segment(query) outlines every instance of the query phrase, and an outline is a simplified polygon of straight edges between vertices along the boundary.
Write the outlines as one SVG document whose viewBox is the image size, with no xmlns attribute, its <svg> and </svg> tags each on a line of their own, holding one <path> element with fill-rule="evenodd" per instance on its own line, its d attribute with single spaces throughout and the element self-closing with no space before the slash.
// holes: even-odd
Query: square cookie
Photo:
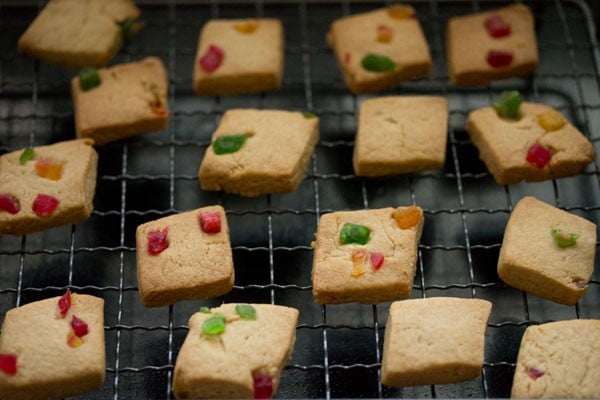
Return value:
<svg viewBox="0 0 600 400">
<path fill-rule="evenodd" d="M 67 293 L 63 296 L 51 298 L 27 304 L 8 311 L 5 316 L 0 337 L 0 354 L 2 359 L 0 373 L 0 397 L 6 399 L 10 398 L 21 399 L 63 398 L 80 394 L 103 387 L 105 376 L 104 300 L 93 296 Z"/>
<path fill-rule="evenodd" d="M 600 346 L 600 320 L 566 320 L 527 327 L 522 339 L 516 365 L 511 394 L 511 398 L 600 398 Z"/>
<path fill-rule="evenodd" d="M 432 63 L 428 45 L 414 10 L 411 6 L 397 4 L 389 7 L 368 12 L 344 17 L 333 22 L 327 37 L 328 43 L 334 52 L 347 86 L 352 92 L 359 93 L 376 92 L 396 86 L 404 81 L 425 76 L 431 71 Z"/>
<path fill-rule="evenodd" d="M 87 67 L 100 67 L 106 65 L 111 58 L 119 51 L 123 41 L 123 36 L 132 33 L 131 29 L 124 31 L 123 25 L 137 28 L 141 25 L 133 23 L 141 13 L 132 0 L 51 0 L 44 8 L 20 38 L 18 44 L 18 50 L 22 54 L 48 62 L 76 68 Z"/>
<path fill-rule="evenodd" d="M 234 274 L 232 254 L 229 238 L 229 230 L 224 209 L 220 206 L 210 206 L 152 221 L 138 226 L 136 233 L 137 257 L 137 273 L 140 297 L 146 307 L 164 306 L 184 300 L 204 299 L 225 294 L 231 290 L 234 282 Z"/>
<path fill-rule="evenodd" d="M 463 16 L 452 17 L 448 22 L 447 29 L 447 48 L 448 66 L 451 82 L 458 86 L 467 86 L 486 85 L 495 80 L 529 75 L 534 73 L 538 64 L 538 54 L 533 15 L 527 6 L 520 4 L 515 4 L 506 7 L 490 11 Z"/>
<path fill-rule="evenodd" d="M 480 374 L 484 358 L 484 344 L 485 332 L 492 305 L 489 301 L 477 299 L 468 299 L 440 297 L 436 298 L 416 299 L 395 302 L 391 305 L 385 331 L 381 378 L 383 384 L 396 387 L 453 383 L 474 378 Z"/>
<path fill-rule="evenodd" d="M 295 112 L 268 110 L 238 109 L 227 111 L 223 116 L 218 128 L 213 135 L 211 145 L 207 148 L 199 170 L 199 179 L 203 190 L 221 190 L 250 197 L 268 193 L 281 193 L 294 191 L 300 185 L 319 137 L 319 120 L 311 115 Z"/>
<path fill-rule="evenodd" d="M 71 82 L 71 89 L 75 112 L 75 124 L 78 137 L 88 137 L 94 139 L 95 143 L 100 145 L 142 133 L 162 130 L 167 127 L 169 112 L 166 96 L 168 85 L 167 73 L 160 59 L 153 57 L 148 57 L 140 61 L 118 65 L 105 69 L 101 69 L 97 71 L 100 81 L 99 85 L 87 90 L 82 89 L 81 77 L 74 77 Z"/>
<path fill-rule="evenodd" d="M 89 139 L 80 139 L 20 150 L 0 156 L 0 233 L 23 235 L 62 225 L 74 224 L 88 218 L 93 210 L 93 200 L 95 192 L 98 156 Z"/>
<path fill-rule="evenodd" d="M 394 96 L 366 100 L 360 106 L 359 123 L 353 157 L 354 170 L 357 176 L 384 176 L 439 168 L 443 166 L 445 160 L 447 137 L 448 105 L 446 98 L 435 96 Z"/>
<path fill-rule="evenodd" d="M 312 244 L 314 255 L 312 275 L 313 295 L 317 304 L 331 304 L 355 302 L 371 304 L 394 300 L 410 295 L 416 270 L 417 250 L 423 226 L 423 212 L 418 206 L 352 211 L 334 212 L 321 216 L 315 240 Z"/>
<path fill-rule="evenodd" d="M 498 274 L 505 283 L 516 288 L 562 304 L 573 305 L 584 295 L 593 272 L 596 247 L 596 225 L 585 219 L 554 207 L 531 197 L 524 197 L 517 204 L 511 215 L 506 228 L 498 262 Z"/>
<path fill-rule="evenodd" d="M 466 128 L 473 143 L 479 150 L 479 156 L 499 184 L 513 184 L 523 180 L 531 182 L 576 175 L 583 171 L 587 165 L 594 160 L 595 153 L 592 145 L 585 136 L 556 110 L 544 104 L 523 102 L 520 106 L 518 118 L 514 119 L 501 117 L 493 107 L 480 108 L 469 113 Z M 547 117 L 564 121 L 562 126 L 546 127 L 540 121 Z"/>
<path fill-rule="evenodd" d="M 232 19 L 230 20 L 210 20 L 204 26 L 200 34 L 193 72 L 194 89 L 197 94 L 206 95 L 222 95 L 265 91 L 279 88 L 281 84 L 284 61 L 284 42 L 283 27 L 281 21 L 276 19 Z"/>
<path fill-rule="evenodd" d="M 298 309 L 268 304 L 225 304 L 217 308 L 201 310 L 189 319 L 189 332 L 180 350 L 175 366 L 173 385 L 173 392 L 178 399 L 190 398 L 272 398 L 277 391 L 283 368 L 291 356 L 295 340 Z"/>
</svg>

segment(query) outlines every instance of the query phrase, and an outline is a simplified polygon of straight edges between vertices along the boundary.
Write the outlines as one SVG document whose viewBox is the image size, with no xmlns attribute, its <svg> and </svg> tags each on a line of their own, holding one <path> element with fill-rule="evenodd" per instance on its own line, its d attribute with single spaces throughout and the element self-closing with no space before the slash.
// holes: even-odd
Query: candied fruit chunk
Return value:
<svg viewBox="0 0 600 400">
<path fill-rule="evenodd" d="M 217 314 L 211 317 L 210 317 L 203 322 L 202 329 L 204 335 L 211 336 L 217 336 L 221 334 L 225 331 L 225 317 L 221 314 Z"/>
<path fill-rule="evenodd" d="M 588 286 L 589 282 L 585 280 L 581 279 L 574 279 L 573 282 L 577 288 L 582 289 L 586 288 Z"/>
<path fill-rule="evenodd" d="M 510 35 L 511 31 L 511 27 L 500 15 L 494 14 L 485 20 L 484 24 L 490 36 L 497 38 L 501 38 Z"/>
<path fill-rule="evenodd" d="M 416 14 L 414 10 L 411 6 L 399 4 L 391 5 L 387 10 L 388 16 L 394 19 L 406 19 L 415 18 Z"/>
<path fill-rule="evenodd" d="M 36 170 L 38 175 L 47 179 L 53 180 L 55 181 L 61 179 L 62 175 L 63 164 L 50 158 L 42 158 L 37 161 L 35 165 Z"/>
<path fill-rule="evenodd" d="M 79 75 L 80 81 L 80 87 L 82 91 L 88 91 L 100 85 L 101 83 L 101 79 L 97 69 L 96 68 L 88 67 L 89 68 L 84 68 L 80 71 Z"/>
<path fill-rule="evenodd" d="M 257 316 L 256 308 L 251 305 L 247 304 L 239 304 L 235 306 L 235 310 L 236 314 L 240 316 L 241 319 L 250 320 L 255 320 Z"/>
<path fill-rule="evenodd" d="M 490 50 L 487 55 L 486 59 L 489 65 L 495 68 L 500 68 L 509 66 L 513 60 L 513 54 L 511 51 L 497 50 Z"/>
<path fill-rule="evenodd" d="M 420 210 L 415 206 L 409 206 L 411 207 L 400 208 L 393 210 L 392 217 L 394 218 L 401 229 L 407 229 L 411 228 L 415 226 L 420 222 L 422 215 Z"/>
<path fill-rule="evenodd" d="M 535 164 L 538 168 L 543 168 L 550 162 L 552 155 L 551 151 L 547 148 L 540 144 L 536 142 L 529 148 L 527 152 L 526 159 L 529 163 Z"/>
<path fill-rule="evenodd" d="M 199 215 L 200 225 L 203 232 L 208 233 L 219 233 L 221 230 L 221 216 L 219 212 L 200 212 Z"/>
<path fill-rule="evenodd" d="M 545 374 L 544 372 L 535 368 L 529 368 L 526 372 L 529 377 L 534 380 L 536 380 L 541 377 Z"/>
<path fill-rule="evenodd" d="M 551 234 L 557 245 L 562 248 L 570 247 L 575 245 L 579 236 L 578 234 L 574 233 L 568 233 L 558 229 L 551 229 Z"/>
<path fill-rule="evenodd" d="M 38 194 L 34 201 L 32 205 L 32 209 L 37 216 L 43 217 L 47 216 L 53 213 L 58 205 L 59 204 L 59 200 L 49 195 L 42 194 Z"/>
<path fill-rule="evenodd" d="M 273 384 L 271 376 L 263 372 L 254 372 L 253 377 L 254 399 L 268 399 L 272 398 L 273 394 Z"/>
<path fill-rule="evenodd" d="M 566 122 L 563 116 L 555 109 L 551 109 L 551 110 L 539 115 L 537 119 L 538 123 L 545 131 L 549 132 L 558 130 L 564 126 Z"/>
<path fill-rule="evenodd" d="M 382 253 L 378 253 L 376 252 L 370 254 L 370 260 L 374 270 L 376 271 L 380 269 L 383 265 L 385 257 Z"/>
<path fill-rule="evenodd" d="M 11 214 L 17 214 L 20 210 L 20 205 L 18 200 L 14 197 L 10 195 L 6 195 L 0 194 L 0 210 L 5 211 Z"/>
<path fill-rule="evenodd" d="M 345 54 L 344 52 L 344 63 L 346 64 L 350 64 L 351 60 L 351 54 L 350 52 L 346 52 Z"/>
<path fill-rule="evenodd" d="M 168 233 L 168 227 L 165 227 L 162 231 L 158 229 L 149 232 L 147 236 L 148 238 L 148 251 L 150 255 L 158 255 L 168 247 L 169 243 L 167 239 Z"/>
<path fill-rule="evenodd" d="M 377 42 L 384 43 L 389 43 L 392 41 L 393 35 L 393 30 L 389 27 L 385 25 L 379 25 L 377 28 Z"/>
<path fill-rule="evenodd" d="M 125 19 L 117 23 L 120 27 L 122 36 L 125 40 L 139 31 L 144 27 L 144 23 L 134 18 L 125 18 Z"/>
<path fill-rule="evenodd" d="M 67 337 L 67 343 L 70 347 L 75 348 L 79 347 L 83 344 L 83 340 L 79 337 L 74 334 L 73 332 L 69 332 L 68 336 Z"/>
<path fill-rule="evenodd" d="M 220 67 L 223 61 L 225 55 L 223 50 L 218 46 L 211 44 L 208 49 L 204 54 L 199 60 L 199 65 L 202 70 L 208 73 L 214 72 L 216 70 Z"/>
<path fill-rule="evenodd" d="M 396 67 L 396 63 L 387 56 L 372 53 L 368 53 L 361 61 L 361 66 L 366 70 L 372 72 L 386 72 L 393 71 Z"/>
<path fill-rule="evenodd" d="M 308 111 L 306 111 L 302 113 L 302 114 L 305 119 L 312 119 L 317 118 L 317 115 L 315 113 Z"/>
<path fill-rule="evenodd" d="M 368 255 L 367 250 L 355 250 L 352 254 L 351 258 L 353 262 L 353 267 L 351 273 L 351 277 L 358 277 L 363 275 L 366 271 L 366 262 Z"/>
<path fill-rule="evenodd" d="M 345 223 L 340 232 L 339 240 L 341 244 L 348 244 L 355 243 L 359 244 L 364 245 L 368 242 L 370 235 L 371 231 L 368 227 L 361 225 L 350 223 Z"/>
<path fill-rule="evenodd" d="M 58 301 L 58 305 L 61 316 L 66 316 L 71 306 L 72 301 L 70 289 L 68 287 L 65 293 L 64 293 Z"/>
<path fill-rule="evenodd" d="M 247 139 L 247 135 L 243 134 L 232 135 L 220 136 L 216 138 L 212 145 L 215 154 L 219 155 L 235 153 L 241 149 Z"/>
<path fill-rule="evenodd" d="M 258 21 L 246 21 L 248 22 L 234 24 L 234 26 L 235 30 L 243 34 L 251 34 L 253 33 L 258 29 L 259 25 Z"/>
<path fill-rule="evenodd" d="M 29 147 L 29 148 L 24 149 L 22 153 L 19 158 L 19 161 L 21 165 L 25 165 L 28 161 L 33 160 L 35 157 L 35 152 L 33 148 Z"/>
<path fill-rule="evenodd" d="M 519 112 L 520 106 L 522 102 L 521 97 L 519 92 L 515 90 L 510 91 L 503 91 L 499 96 L 494 99 L 493 106 L 496 111 L 501 118 L 515 119 L 519 116 Z"/>
<path fill-rule="evenodd" d="M 5 353 L 0 355 L 0 371 L 1 371 L 9 375 L 16 375 L 17 371 L 17 354 Z"/>
<path fill-rule="evenodd" d="M 74 315 L 72 317 L 71 326 L 73 330 L 73 333 L 78 337 L 82 337 L 88 334 L 89 330 L 88 324 L 79 318 Z"/>
</svg>

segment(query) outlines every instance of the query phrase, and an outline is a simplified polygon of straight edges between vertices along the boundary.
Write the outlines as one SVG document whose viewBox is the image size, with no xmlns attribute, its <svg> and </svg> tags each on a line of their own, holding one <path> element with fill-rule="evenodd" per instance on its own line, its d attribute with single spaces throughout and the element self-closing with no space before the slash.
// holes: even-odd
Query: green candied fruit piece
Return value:
<svg viewBox="0 0 600 400">
<path fill-rule="evenodd" d="M 80 71 L 79 75 L 80 81 L 80 86 L 83 91 L 87 91 L 93 89 L 101 84 L 101 79 L 97 69 L 89 67 L 90 68 L 84 68 Z"/>
<path fill-rule="evenodd" d="M 202 329 L 203 333 L 208 336 L 217 336 L 221 334 L 225 331 L 225 317 L 221 314 L 217 314 L 207 319 L 203 322 Z"/>
<path fill-rule="evenodd" d="M 199 312 L 207 314 L 210 314 L 210 309 L 208 307 L 204 306 L 202 306 L 201 308 L 200 306 Z"/>
<path fill-rule="evenodd" d="M 139 21 L 138 19 L 130 18 L 125 18 L 124 20 L 116 23 L 120 26 L 123 38 L 125 39 L 137 32 L 143 27 L 144 23 Z"/>
<path fill-rule="evenodd" d="M 342 228 L 340 235 L 340 240 L 341 244 L 346 244 L 355 243 L 363 245 L 367 244 L 370 236 L 371 230 L 366 226 L 349 223 L 346 223 Z"/>
<path fill-rule="evenodd" d="M 29 148 L 24 149 L 22 153 L 19 158 L 19 161 L 21 165 L 25 164 L 29 161 L 34 159 L 35 157 L 35 153 L 33 148 L 29 147 Z"/>
<path fill-rule="evenodd" d="M 562 248 L 570 247 L 575 245 L 580 235 L 573 233 L 567 233 L 562 231 L 558 229 L 551 229 L 551 234 L 555 241 L 558 246 Z"/>
<path fill-rule="evenodd" d="M 317 118 L 317 115 L 315 113 L 308 111 L 306 111 L 302 113 L 302 114 L 305 119 L 310 119 Z"/>
<path fill-rule="evenodd" d="M 505 118 L 516 119 L 519 114 L 519 110 L 522 100 L 520 95 L 518 91 L 513 90 L 511 91 L 504 91 L 494 100 L 493 105 L 494 108 L 500 117 Z"/>
<path fill-rule="evenodd" d="M 221 136 L 215 139 L 212 146 L 214 151 L 216 155 L 230 154 L 239 151 L 244 144 L 248 136 L 244 134 L 237 134 L 233 135 Z"/>
<path fill-rule="evenodd" d="M 393 71 L 396 67 L 396 63 L 387 56 L 370 53 L 363 57 L 361 61 L 361 65 L 365 70 L 373 72 L 386 72 Z"/>
<path fill-rule="evenodd" d="M 243 304 L 239 304 L 235 306 L 235 312 L 239 315 L 241 319 L 251 320 L 255 320 L 257 316 L 256 309 L 251 305 Z"/>
</svg>

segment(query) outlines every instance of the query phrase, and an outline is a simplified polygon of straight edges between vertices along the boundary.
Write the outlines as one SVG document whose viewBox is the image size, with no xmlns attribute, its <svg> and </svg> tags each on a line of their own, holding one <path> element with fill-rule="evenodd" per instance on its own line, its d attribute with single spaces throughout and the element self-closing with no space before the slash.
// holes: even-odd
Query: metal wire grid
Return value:
<svg viewBox="0 0 600 400">
<path fill-rule="evenodd" d="M 597 146 L 600 139 L 600 60 L 594 26 L 585 3 L 577 1 L 540 1 L 529 3 L 536 12 L 542 66 L 533 78 L 499 83 L 488 89 L 459 90 L 448 85 L 445 64 L 444 31 L 448 17 L 507 4 L 499 1 L 414 1 L 433 54 L 434 70 L 429 78 L 406 84 L 392 93 L 441 94 L 450 100 L 449 144 L 446 164 L 443 170 L 370 181 L 353 176 L 350 162 L 358 108 L 365 96 L 353 96 L 344 88 L 330 51 L 324 45 L 324 35 L 332 19 L 382 6 L 385 2 L 326 1 L 260 2 L 249 3 L 209 2 L 141 6 L 147 27 L 126 46 L 115 62 L 134 60 L 153 53 L 163 58 L 170 74 L 169 102 L 173 115 L 166 131 L 100 147 L 99 175 L 94 214 L 87 222 L 19 238 L 5 236 L 0 239 L 0 313 L 22 304 L 60 294 L 66 286 L 106 299 L 107 377 L 103 390 L 83 396 L 92 398 L 171 397 L 171 379 L 175 357 L 187 332 L 187 319 L 199 306 L 238 301 L 268 302 L 298 307 L 301 311 L 294 354 L 282 377 L 279 397 L 501 397 L 509 395 L 518 344 L 526 325 L 567 318 L 599 318 L 600 282 L 597 271 L 584 299 L 575 308 L 555 305 L 504 286 L 494 272 L 505 223 L 515 202 L 527 193 L 598 222 L 600 177 L 597 163 L 581 176 L 536 184 L 497 186 L 480 162 L 463 128 L 468 110 L 485 104 L 503 88 L 519 88 L 529 100 L 548 102 L 563 111 Z M 495 304 L 486 335 L 486 358 L 481 378 L 461 384 L 395 389 L 380 385 L 382 340 L 389 304 L 369 306 L 355 304 L 318 307 L 312 301 L 310 278 L 312 255 L 310 244 L 321 214 L 342 209 L 374 208 L 415 202 L 425 208 L 426 226 L 419 250 L 418 270 L 412 297 L 447 296 L 487 298 Z M 321 139 L 305 181 L 296 193 L 247 199 L 220 193 L 203 193 L 198 188 L 196 169 L 222 112 L 233 107 L 279 108 L 315 111 L 321 118 Z M 144 309 L 139 302 L 135 277 L 134 229 L 141 222 L 215 202 L 225 206 L 231 227 L 236 275 L 235 290 L 222 298 L 201 302 L 187 302 L 160 309 Z M 73 72 L 23 59 L 16 54 L 14 43 L 45 2 L 33 7 L 0 3 L 1 58 L 0 99 L 0 152 L 65 140 L 74 136 L 68 81 Z M 286 71 L 280 92 L 222 98 L 198 98 L 191 91 L 190 73 L 199 28 L 208 18 L 247 16 L 281 17 L 286 28 Z"/>
</svg>

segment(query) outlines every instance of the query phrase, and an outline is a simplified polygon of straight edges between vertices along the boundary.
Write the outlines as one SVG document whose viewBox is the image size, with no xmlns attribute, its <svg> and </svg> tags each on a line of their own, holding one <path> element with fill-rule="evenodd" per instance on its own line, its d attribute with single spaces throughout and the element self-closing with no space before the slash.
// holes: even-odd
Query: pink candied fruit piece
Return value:
<svg viewBox="0 0 600 400">
<path fill-rule="evenodd" d="M 527 152 L 526 159 L 529 163 L 535 164 L 538 168 L 543 168 L 550 162 L 552 155 L 551 151 L 547 148 L 540 144 L 536 142 L 529 148 Z"/>
<path fill-rule="evenodd" d="M 60 201 L 52 196 L 43 194 L 38 194 L 34 201 L 32 205 L 32 209 L 35 213 L 37 215 L 41 217 L 47 216 L 53 213 Z"/>
<path fill-rule="evenodd" d="M 511 27 L 500 15 L 494 14 L 485 20 L 484 24 L 490 36 L 495 38 L 499 38 L 504 37 L 510 35 L 511 31 Z"/>
<path fill-rule="evenodd" d="M 168 227 L 165 227 L 163 230 L 157 229 L 148 233 L 148 252 L 152 255 L 158 255 L 170 245 L 167 239 L 168 231 Z"/>
<path fill-rule="evenodd" d="M 221 230 L 221 216 L 219 212 L 200 212 L 199 215 L 200 223 L 202 231 L 206 233 L 219 233 Z"/>
<path fill-rule="evenodd" d="M 5 211 L 11 214 L 17 214 L 20 210 L 20 205 L 18 200 L 14 197 L 10 195 L 6 195 L 0 194 L 0 210 Z"/>
<path fill-rule="evenodd" d="M 65 316 L 68 312 L 71 306 L 71 294 L 70 289 L 67 288 L 66 292 L 61 297 L 58 302 L 58 306 L 60 311 L 61 316 Z"/>
<path fill-rule="evenodd" d="M 199 65 L 202 70 L 208 73 L 213 72 L 219 68 L 224 58 L 224 51 L 220 47 L 211 44 L 206 52 L 199 60 Z"/>
<path fill-rule="evenodd" d="M 17 354 L 4 353 L 6 354 L 0 354 L 0 371 L 1 371 L 9 375 L 16 375 L 17 371 Z"/>
<path fill-rule="evenodd" d="M 382 266 L 384 262 L 385 256 L 381 253 L 376 253 L 376 252 L 370 254 L 370 259 L 372 264 L 375 271 L 379 270 Z"/>
<path fill-rule="evenodd" d="M 254 399 L 268 399 L 272 398 L 273 392 L 273 384 L 271 376 L 265 373 L 259 372 L 254 372 L 253 375 Z"/>
<path fill-rule="evenodd" d="M 71 323 L 71 326 L 76 337 L 82 337 L 86 335 L 89 331 L 88 325 L 82 320 L 74 315 L 73 315 Z"/>
<path fill-rule="evenodd" d="M 497 50 L 490 50 L 487 55 L 486 59 L 489 65 L 495 68 L 500 68 L 508 66 L 512 63 L 513 59 L 513 54 L 511 51 Z"/>
<path fill-rule="evenodd" d="M 526 372 L 527 374 L 531 379 L 536 380 L 541 377 L 546 373 L 542 371 L 535 368 L 529 368 Z"/>
</svg>

